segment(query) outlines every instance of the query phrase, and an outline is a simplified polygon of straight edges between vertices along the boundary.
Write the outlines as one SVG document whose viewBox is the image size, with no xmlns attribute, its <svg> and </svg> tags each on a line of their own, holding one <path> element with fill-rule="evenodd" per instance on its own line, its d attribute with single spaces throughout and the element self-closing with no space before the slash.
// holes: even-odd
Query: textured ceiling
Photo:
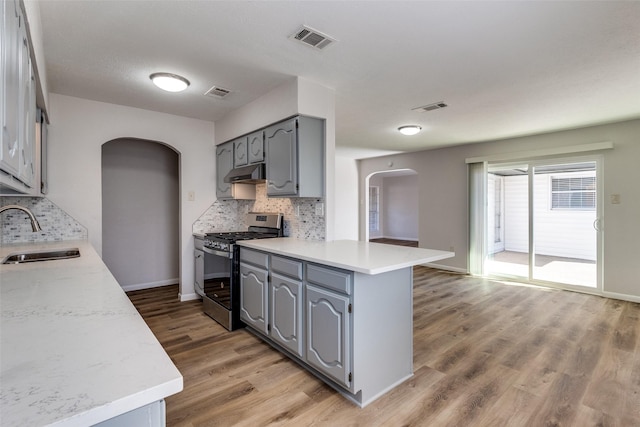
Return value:
<svg viewBox="0 0 640 427">
<path fill-rule="evenodd" d="M 402 151 L 410 151 L 567 129 L 640 117 L 640 2 L 570 2 L 290 1 L 40 1 L 45 57 L 50 92 L 213 121 L 262 95 L 296 75 L 336 90 L 336 142 L 341 151 L 359 157 Z M 339 40 L 321 52 L 287 39 L 303 23 Z M 158 70 L 183 75 L 193 83 L 185 93 L 171 94 L 157 90 L 147 77 Z M 225 100 L 202 96 L 214 84 L 233 91 Z M 395 130 L 403 124 L 420 124 L 424 131 L 413 137 L 402 136 Z M 416 112 L 411 109 L 442 100 L 449 107 L 431 112 Z"/>
</svg>

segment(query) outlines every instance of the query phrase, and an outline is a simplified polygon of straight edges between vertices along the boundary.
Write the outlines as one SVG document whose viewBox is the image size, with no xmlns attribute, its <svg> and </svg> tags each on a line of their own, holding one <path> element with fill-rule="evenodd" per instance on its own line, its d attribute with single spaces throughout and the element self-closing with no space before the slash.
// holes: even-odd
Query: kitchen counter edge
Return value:
<svg viewBox="0 0 640 427">
<path fill-rule="evenodd" d="M 454 252 L 422 248 L 417 248 L 351 240 L 320 241 L 285 238 L 279 238 L 238 241 L 238 245 L 275 254 L 338 268 L 371 275 L 379 274 L 417 265 L 426 264 L 456 256 Z"/>
</svg>

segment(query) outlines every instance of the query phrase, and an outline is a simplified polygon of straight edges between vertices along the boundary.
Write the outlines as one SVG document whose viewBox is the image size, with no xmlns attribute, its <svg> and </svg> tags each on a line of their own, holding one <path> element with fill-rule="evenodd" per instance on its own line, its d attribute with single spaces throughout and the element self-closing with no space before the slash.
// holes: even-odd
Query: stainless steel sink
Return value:
<svg viewBox="0 0 640 427">
<path fill-rule="evenodd" d="M 80 256 L 80 252 L 78 248 L 67 248 L 69 249 L 54 250 L 32 251 L 27 252 L 10 254 L 2 261 L 2 264 L 18 264 L 22 263 L 46 261 L 64 259 L 75 258 Z"/>
</svg>

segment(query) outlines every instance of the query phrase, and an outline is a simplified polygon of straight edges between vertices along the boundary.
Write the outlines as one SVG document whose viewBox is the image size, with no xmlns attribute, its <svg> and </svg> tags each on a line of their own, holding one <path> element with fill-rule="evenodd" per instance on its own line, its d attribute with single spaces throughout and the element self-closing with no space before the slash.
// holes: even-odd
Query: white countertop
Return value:
<svg viewBox="0 0 640 427">
<path fill-rule="evenodd" d="M 421 264 L 429 263 L 455 256 L 454 252 L 420 248 L 407 247 L 351 240 L 319 241 L 300 240 L 288 238 L 273 238 L 269 239 L 248 240 L 236 242 L 241 246 L 265 251 L 280 255 L 286 256 L 357 272 L 373 275 Z"/>
<path fill-rule="evenodd" d="M 33 250 L 78 247 L 81 253 L 80 258 L 0 266 L 0 426 L 88 426 L 162 399 L 183 390 L 182 376 L 121 288 L 95 251 L 86 241 L 50 243 L 0 246 L 0 261 L 9 254 L 26 249 Z"/>
</svg>

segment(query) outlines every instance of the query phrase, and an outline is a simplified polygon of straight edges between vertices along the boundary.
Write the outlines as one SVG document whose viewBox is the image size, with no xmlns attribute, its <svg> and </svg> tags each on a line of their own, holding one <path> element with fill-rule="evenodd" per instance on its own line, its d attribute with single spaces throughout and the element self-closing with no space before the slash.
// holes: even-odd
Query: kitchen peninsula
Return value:
<svg viewBox="0 0 640 427">
<path fill-rule="evenodd" d="M 85 241 L 60 242 L 0 246 L 0 260 L 13 253 L 78 248 L 81 256 L 77 258 L 0 266 L 0 349 L 0 425 L 5 426 L 64 426 L 165 425 L 164 398 L 183 390 L 182 376 L 93 248 Z"/>
<path fill-rule="evenodd" d="M 413 266 L 453 257 L 454 252 L 396 246 L 348 240 L 328 241 L 311 241 L 286 238 L 239 241 L 240 249 L 241 318 L 252 331 L 276 348 L 288 355 L 347 398 L 362 408 L 413 375 Z"/>
</svg>

